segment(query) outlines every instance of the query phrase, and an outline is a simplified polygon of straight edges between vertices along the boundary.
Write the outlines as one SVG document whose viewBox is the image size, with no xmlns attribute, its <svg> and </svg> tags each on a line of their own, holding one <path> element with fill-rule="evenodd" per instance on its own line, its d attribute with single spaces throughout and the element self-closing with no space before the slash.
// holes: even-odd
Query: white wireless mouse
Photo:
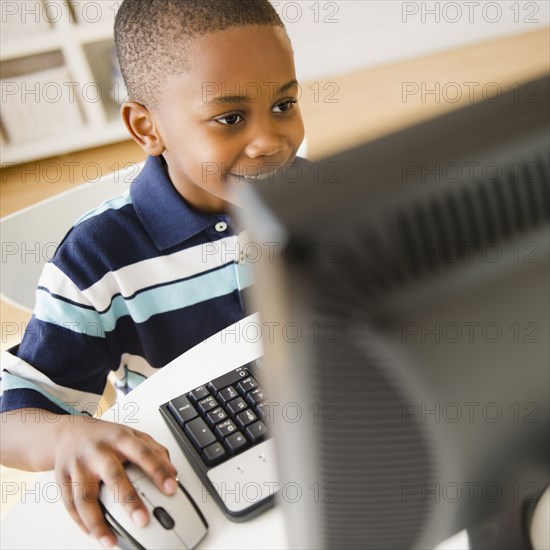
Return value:
<svg viewBox="0 0 550 550">
<path fill-rule="evenodd" d="M 159 490 L 151 479 L 137 466 L 133 464 L 126 464 L 126 472 L 136 491 L 146 507 L 150 515 L 149 523 L 144 527 L 137 526 L 124 508 L 121 500 L 120 491 L 113 487 L 102 486 L 99 499 L 105 513 L 105 517 L 117 535 L 117 545 L 122 549 L 143 550 L 194 549 L 207 533 L 208 524 L 194 501 L 184 487 L 179 482 L 179 490 L 172 496 L 166 495 Z"/>
</svg>

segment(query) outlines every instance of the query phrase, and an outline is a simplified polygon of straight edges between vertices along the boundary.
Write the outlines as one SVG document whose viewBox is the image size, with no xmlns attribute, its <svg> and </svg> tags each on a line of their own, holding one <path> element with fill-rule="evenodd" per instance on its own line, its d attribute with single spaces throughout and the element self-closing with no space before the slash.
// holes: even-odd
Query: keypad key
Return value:
<svg viewBox="0 0 550 550">
<path fill-rule="evenodd" d="M 212 426 L 226 419 L 227 418 L 227 414 L 225 412 L 221 407 L 217 407 L 216 409 L 212 410 L 206 415 L 206 419 L 208 423 Z"/>
<path fill-rule="evenodd" d="M 203 457 L 208 465 L 212 465 L 218 462 L 224 458 L 227 454 L 222 444 L 218 442 L 216 442 L 204 448 L 203 453 Z"/>
<path fill-rule="evenodd" d="M 263 402 L 258 404 L 255 408 L 256 413 L 259 418 L 267 422 L 272 422 L 274 418 L 270 418 L 274 415 L 273 403 Z"/>
<path fill-rule="evenodd" d="M 218 392 L 217 396 L 220 402 L 224 404 L 233 399 L 237 398 L 239 395 L 233 386 L 227 386 L 229 387 L 223 389 Z"/>
<path fill-rule="evenodd" d="M 246 428 L 245 432 L 247 437 L 254 443 L 255 443 L 263 439 L 267 434 L 267 429 L 264 423 L 259 421 L 252 424 Z"/>
<path fill-rule="evenodd" d="M 248 392 L 254 389 L 258 386 L 258 384 L 255 379 L 251 376 L 248 377 L 240 381 L 237 386 L 242 395 L 244 395 Z"/>
<path fill-rule="evenodd" d="M 184 430 L 192 442 L 194 446 L 198 448 L 199 450 L 215 442 L 216 438 L 210 429 L 202 418 L 199 417 L 185 424 Z"/>
<path fill-rule="evenodd" d="M 177 420 L 181 427 L 187 422 L 198 416 L 198 414 L 193 405 L 188 399 L 186 395 L 182 395 L 172 400 L 168 403 L 168 408 L 173 416 Z"/>
<path fill-rule="evenodd" d="M 224 444 L 227 450 L 232 453 L 235 453 L 242 450 L 248 446 L 248 442 L 245 437 L 241 432 L 236 432 L 227 437 L 224 441 Z"/>
<path fill-rule="evenodd" d="M 200 400 L 208 396 L 209 394 L 208 388 L 203 385 L 198 387 L 191 391 L 187 394 L 189 398 L 192 402 L 196 403 Z"/>
<path fill-rule="evenodd" d="M 236 415 L 236 420 L 240 428 L 243 429 L 249 424 L 256 421 L 257 417 L 255 413 L 251 409 L 247 409 Z"/>
<path fill-rule="evenodd" d="M 247 402 L 253 407 L 266 400 L 266 394 L 262 387 L 257 387 L 257 388 L 248 393 L 246 397 Z"/>
<path fill-rule="evenodd" d="M 226 437 L 237 431 L 237 427 L 232 420 L 228 419 L 221 423 L 216 426 L 215 431 L 218 436 L 222 438 Z"/>
<path fill-rule="evenodd" d="M 217 407 L 218 407 L 219 403 L 213 397 L 209 395 L 209 396 L 201 400 L 197 403 L 197 407 L 203 416 L 204 415 L 209 411 Z"/>
<path fill-rule="evenodd" d="M 248 407 L 245 401 L 240 397 L 237 398 L 227 403 L 226 408 L 229 412 L 231 414 L 235 416 L 235 415 L 244 410 Z"/>
<path fill-rule="evenodd" d="M 249 376 L 249 372 L 242 367 L 241 367 L 212 380 L 209 384 L 209 387 L 212 393 L 216 394 L 222 389 L 228 386 L 237 384 L 240 380 L 245 378 Z"/>
</svg>

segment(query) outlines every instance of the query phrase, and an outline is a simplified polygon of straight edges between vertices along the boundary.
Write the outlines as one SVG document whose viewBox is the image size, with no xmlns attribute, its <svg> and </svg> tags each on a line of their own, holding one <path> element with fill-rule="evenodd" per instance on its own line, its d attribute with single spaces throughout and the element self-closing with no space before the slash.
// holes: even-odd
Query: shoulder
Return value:
<svg viewBox="0 0 550 550">
<path fill-rule="evenodd" d="M 99 245 L 102 251 L 106 252 L 105 247 L 129 237 L 134 239 L 140 237 L 136 232 L 142 225 L 136 213 L 129 189 L 126 193 L 108 200 L 79 218 L 74 224 L 65 239 L 77 243 L 81 243 L 89 247 Z"/>
<path fill-rule="evenodd" d="M 59 245 L 51 262 L 55 267 L 75 281 L 80 288 L 86 288 L 100 279 L 107 273 L 141 260 L 144 256 L 155 254 L 155 250 L 150 250 L 150 241 L 133 207 L 131 196 L 129 192 L 106 201 L 77 220 Z"/>
</svg>

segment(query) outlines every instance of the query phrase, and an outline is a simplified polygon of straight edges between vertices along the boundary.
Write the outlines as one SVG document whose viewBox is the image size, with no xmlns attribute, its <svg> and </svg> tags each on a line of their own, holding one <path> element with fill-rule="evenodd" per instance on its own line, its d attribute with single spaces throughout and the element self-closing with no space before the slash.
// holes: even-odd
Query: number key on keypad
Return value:
<svg viewBox="0 0 550 550">
<path fill-rule="evenodd" d="M 197 406 L 202 415 L 206 414 L 209 411 L 215 408 L 219 405 L 217 401 L 213 397 L 209 395 L 209 396 L 205 398 L 200 400 L 197 404 Z"/>
<path fill-rule="evenodd" d="M 243 449 L 248 446 L 248 442 L 244 436 L 241 432 L 236 432 L 229 436 L 224 440 L 224 444 L 228 450 L 232 453 L 236 452 Z"/>
<path fill-rule="evenodd" d="M 253 377 L 249 376 L 238 383 L 238 388 L 239 390 L 243 395 L 252 390 L 256 388 L 258 385 L 256 381 Z"/>
<path fill-rule="evenodd" d="M 228 419 L 221 423 L 216 426 L 215 431 L 221 438 L 223 438 L 237 431 L 236 427 L 232 420 Z"/>
<path fill-rule="evenodd" d="M 208 423 L 212 426 L 226 419 L 227 418 L 227 414 L 225 412 L 221 407 L 217 407 L 209 412 L 208 413 L 206 417 Z"/>
<path fill-rule="evenodd" d="M 218 396 L 217 396 L 220 402 L 224 404 L 239 396 L 239 395 L 233 386 L 227 386 L 229 387 L 223 389 L 219 391 Z"/>
<path fill-rule="evenodd" d="M 249 424 L 257 420 L 256 414 L 252 410 L 248 409 L 237 414 L 236 418 L 237 422 L 242 429 Z"/>
<path fill-rule="evenodd" d="M 247 405 L 245 401 L 240 397 L 239 397 L 229 402 L 228 402 L 226 406 L 228 411 L 232 414 L 235 415 L 247 408 Z"/>
</svg>

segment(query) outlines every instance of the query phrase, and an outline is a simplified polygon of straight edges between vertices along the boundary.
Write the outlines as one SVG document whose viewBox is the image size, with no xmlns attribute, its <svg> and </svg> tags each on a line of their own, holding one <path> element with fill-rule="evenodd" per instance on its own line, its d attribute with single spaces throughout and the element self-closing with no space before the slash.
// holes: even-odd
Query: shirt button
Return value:
<svg viewBox="0 0 550 550">
<path fill-rule="evenodd" d="M 218 222 L 215 226 L 216 231 L 221 232 L 223 232 L 227 230 L 227 225 L 225 222 L 221 221 L 222 222 Z"/>
</svg>

